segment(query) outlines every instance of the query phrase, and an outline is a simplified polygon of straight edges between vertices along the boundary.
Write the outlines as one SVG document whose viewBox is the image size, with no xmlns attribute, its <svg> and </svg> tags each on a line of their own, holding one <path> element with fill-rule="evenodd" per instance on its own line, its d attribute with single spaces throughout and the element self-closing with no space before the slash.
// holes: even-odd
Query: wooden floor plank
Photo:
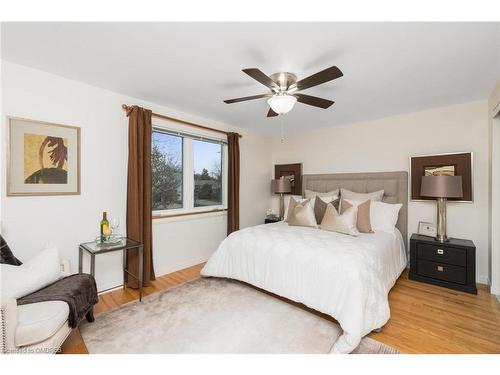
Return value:
<svg viewBox="0 0 500 375">
<path fill-rule="evenodd" d="M 405 271 L 389 294 L 389 301 L 391 309 L 391 318 L 379 333 L 372 332 L 369 336 L 395 348 L 404 353 L 500 353 L 500 303 L 489 291 L 486 286 L 478 285 L 478 295 L 468 294 L 410 280 Z M 200 264 L 159 277 L 143 290 L 148 295 L 171 288 L 199 277 L 204 264 Z M 99 302 L 95 307 L 95 315 L 110 310 L 139 298 L 137 290 L 126 288 L 105 293 L 99 296 Z M 74 329 L 62 347 L 61 353 L 81 354 L 88 353 L 87 349 L 78 329 Z"/>
</svg>

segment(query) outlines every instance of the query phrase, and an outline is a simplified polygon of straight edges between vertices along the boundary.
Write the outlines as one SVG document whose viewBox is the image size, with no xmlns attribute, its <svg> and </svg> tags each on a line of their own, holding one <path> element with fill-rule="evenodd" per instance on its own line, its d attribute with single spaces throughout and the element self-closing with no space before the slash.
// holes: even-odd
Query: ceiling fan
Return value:
<svg viewBox="0 0 500 375">
<path fill-rule="evenodd" d="M 320 108 L 326 109 L 332 105 L 334 101 L 299 93 L 298 92 L 324 83 L 338 78 L 344 75 L 337 66 L 332 66 L 308 77 L 298 81 L 295 74 L 287 72 L 279 72 L 268 76 L 260 70 L 256 68 L 243 69 L 242 71 L 271 90 L 269 93 L 225 100 L 223 101 L 228 104 L 263 98 L 269 98 L 267 101 L 270 107 L 267 117 L 272 117 L 287 113 L 293 108 L 296 102 L 298 102 Z"/>
</svg>

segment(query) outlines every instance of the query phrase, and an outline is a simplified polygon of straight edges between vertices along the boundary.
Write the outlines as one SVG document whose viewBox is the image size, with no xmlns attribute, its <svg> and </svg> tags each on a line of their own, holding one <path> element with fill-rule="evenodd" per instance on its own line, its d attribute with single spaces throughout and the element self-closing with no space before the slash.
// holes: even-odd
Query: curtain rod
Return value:
<svg viewBox="0 0 500 375">
<path fill-rule="evenodd" d="M 228 135 L 230 133 L 229 132 L 218 129 L 213 128 L 198 124 L 173 117 L 155 113 L 153 111 L 152 116 L 163 119 L 177 122 L 194 127 L 205 130 L 212 131 Z M 123 104 L 122 107 L 127 113 L 127 116 L 133 107 Z M 240 134 L 237 135 L 241 138 L 243 136 Z"/>
</svg>

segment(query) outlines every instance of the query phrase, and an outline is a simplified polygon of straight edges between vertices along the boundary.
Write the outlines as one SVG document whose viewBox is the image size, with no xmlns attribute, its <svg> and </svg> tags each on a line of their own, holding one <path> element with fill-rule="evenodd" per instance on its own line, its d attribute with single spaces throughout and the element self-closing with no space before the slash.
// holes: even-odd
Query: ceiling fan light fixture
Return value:
<svg viewBox="0 0 500 375">
<path fill-rule="evenodd" d="M 285 114 L 292 110 L 294 106 L 297 101 L 297 97 L 285 94 L 277 94 L 268 99 L 268 103 L 272 110 L 276 113 L 280 115 Z"/>
<path fill-rule="evenodd" d="M 269 89 L 266 94 L 255 95 L 231 99 L 223 100 L 227 104 L 235 103 L 264 98 L 269 98 L 267 101 L 270 107 L 267 116 L 269 118 L 288 113 L 294 108 L 295 103 L 299 103 L 319 108 L 326 109 L 333 105 L 334 101 L 322 98 L 304 94 L 297 92 L 334 80 L 343 76 L 343 74 L 337 66 L 332 66 L 323 70 L 308 77 L 298 80 L 295 74 L 288 72 L 282 72 L 274 73 L 270 77 L 257 68 L 249 68 L 243 69 L 243 72 Z"/>
</svg>

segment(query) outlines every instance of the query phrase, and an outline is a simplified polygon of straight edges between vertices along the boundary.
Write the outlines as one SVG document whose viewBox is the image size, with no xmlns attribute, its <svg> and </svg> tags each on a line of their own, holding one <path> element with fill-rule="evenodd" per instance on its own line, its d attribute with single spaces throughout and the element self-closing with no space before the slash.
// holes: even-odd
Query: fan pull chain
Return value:
<svg viewBox="0 0 500 375">
<path fill-rule="evenodd" d="M 283 144 L 285 140 L 284 131 L 284 126 L 283 115 L 278 116 L 281 118 L 280 121 L 280 127 L 281 137 L 280 142 Z"/>
</svg>

